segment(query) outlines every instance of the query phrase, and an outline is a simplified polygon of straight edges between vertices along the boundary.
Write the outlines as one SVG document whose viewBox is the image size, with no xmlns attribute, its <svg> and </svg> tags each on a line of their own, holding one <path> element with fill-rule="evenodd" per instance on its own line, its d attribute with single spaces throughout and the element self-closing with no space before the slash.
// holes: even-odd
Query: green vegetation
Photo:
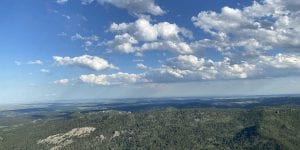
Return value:
<svg viewBox="0 0 300 150">
<path fill-rule="evenodd" d="M 249 110 L 241 109 L 201 108 L 187 109 L 177 109 L 171 108 L 134 113 L 115 111 L 108 111 L 92 112 L 83 114 L 78 112 L 74 113 L 68 118 L 49 118 L 42 120 L 29 121 L 23 118 L 24 122 L 9 120 L 18 124 L 13 125 L 5 124 L 0 124 L 0 150 L 27 150 L 60 149 L 66 150 L 75 149 L 89 149 L 93 150 L 102 149 L 202 149 L 251 149 L 255 150 L 280 149 L 288 149 L 295 150 L 300 148 L 300 106 L 282 106 L 280 107 L 262 107 Z"/>
</svg>

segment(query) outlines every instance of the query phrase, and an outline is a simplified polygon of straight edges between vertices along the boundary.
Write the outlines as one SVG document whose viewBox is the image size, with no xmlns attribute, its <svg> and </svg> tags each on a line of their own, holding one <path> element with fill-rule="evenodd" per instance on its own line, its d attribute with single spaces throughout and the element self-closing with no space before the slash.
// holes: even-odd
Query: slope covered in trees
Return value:
<svg viewBox="0 0 300 150">
<path fill-rule="evenodd" d="M 0 150 L 21 149 L 36 150 L 51 149 L 89 149 L 93 150 L 100 149 L 292 149 L 296 149 L 300 147 L 300 106 L 281 106 L 279 107 L 261 107 L 248 110 L 244 109 L 214 108 L 200 108 L 182 109 L 168 108 L 141 112 L 109 111 L 102 111 L 85 113 L 75 112 L 67 118 L 56 117 L 21 123 L 15 120 L 18 124 L 0 128 Z"/>
</svg>

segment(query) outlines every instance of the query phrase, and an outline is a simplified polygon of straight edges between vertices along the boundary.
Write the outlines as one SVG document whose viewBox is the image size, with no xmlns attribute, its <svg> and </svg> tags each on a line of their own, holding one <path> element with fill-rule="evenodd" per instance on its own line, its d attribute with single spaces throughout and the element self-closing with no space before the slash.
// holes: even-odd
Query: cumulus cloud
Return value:
<svg viewBox="0 0 300 150">
<path fill-rule="evenodd" d="M 282 69 L 286 68 L 290 68 L 299 69 L 300 67 L 300 55 L 292 54 L 285 54 L 279 53 L 274 56 L 260 56 L 258 63 L 259 64 L 263 64 L 265 66 L 269 66 L 275 68 L 282 68 Z"/>
<path fill-rule="evenodd" d="M 177 56 L 166 60 L 160 67 L 156 68 L 148 67 L 141 63 L 137 64 L 136 67 L 145 71 L 143 74 L 133 74 L 120 72 L 106 75 L 98 75 L 92 74 L 80 76 L 80 81 L 98 85 L 108 85 L 125 84 L 143 82 L 171 82 L 232 79 L 259 78 L 283 76 L 300 74 L 300 55 L 297 53 L 300 49 L 300 9 L 299 11 L 300 3 L 292 0 L 265 0 L 258 2 L 254 1 L 251 5 L 241 8 L 233 8 L 226 6 L 219 11 L 202 11 L 191 18 L 192 24 L 207 33 L 204 39 L 197 40 L 190 42 L 193 38 L 192 32 L 173 23 L 165 22 L 154 22 L 149 17 L 141 16 L 141 14 L 161 15 L 165 12 L 151 0 L 98 0 L 101 4 L 108 3 L 120 8 L 126 8 L 131 13 L 140 17 L 135 21 L 127 23 L 112 23 L 108 31 L 113 34 L 113 39 L 109 40 L 103 43 L 110 48 L 108 49 L 130 54 L 133 53 L 137 56 L 143 56 L 145 51 L 156 50 L 160 51 L 167 50 L 175 53 Z M 95 68 L 94 61 L 84 61 L 79 57 L 69 58 L 57 57 L 56 63 L 63 65 L 78 65 L 88 67 L 95 70 L 101 70 L 115 67 L 107 62 L 99 61 Z M 92 37 L 85 37 L 79 34 L 76 34 L 70 38 L 73 40 L 81 40 L 86 47 L 93 45 L 98 42 L 98 38 Z M 214 58 L 210 59 L 197 53 L 200 50 L 216 50 L 221 59 Z M 160 9 L 160 14 L 154 11 L 147 8 L 152 5 L 151 4 Z M 82 0 L 82 4 L 88 4 L 94 2 L 91 0 Z M 60 62 L 58 59 L 65 60 Z M 150 5 L 141 5 L 142 3 Z M 90 60 L 93 58 L 86 58 Z"/>
<path fill-rule="evenodd" d="M 179 27 L 175 24 L 167 22 L 160 22 L 156 24 L 151 24 L 149 20 L 144 18 L 138 18 L 135 22 L 129 23 L 123 23 L 117 24 L 115 23 L 111 24 L 109 31 L 110 31 L 116 34 L 113 40 L 106 43 L 112 49 L 127 53 L 142 52 L 148 50 L 169 50 L 173 51 L 177 53 L 192 53 L 192 50 L 189 45 L 183 40 L 186 38 L 192 38 L 192 32 L 184 28 Z"/>
<path fill-rule="evenodd" d="M 139 69 L 147 69 L 148 67 L 141 63 L 139 63 L 135 66 Z"/>
<path fill-rule="evenodd" d="M 156 4 L 155 4 L 154 0 L 81 0 L 82 4 L 89 4 L 93 2 L 94 1 L 98 1 L 98 3 L 103 4 L 107 3 L 108 4 L 114 5 L 116 7 L 120 8 L 127 9 L 129 13 L 134 15 L 139 16 L 143 14 L 149 14 L 157 16 L 158 15 L 162 15 L 166 13 L 161 7 Z"/>
<path fill-rule="evenodd" d="M 115 32 L 126 32 L 131 34 L 135 36 L 138 40 L 149 41 L 154 41 L 158 39 L 171 40 L 179 40 L 180 38 L 180 34 L 186 37 L 192 37 L 191 33 L 187 29 L 178 27 L 176 24 L 167 22 L 160 22 L 156 24 L 151 24 L 149 20 L 144 18 L 140 18 L 135 21 L 136 22 L 130 23 L 122 23 L 118 24 L 114 23 L 110 25 L 110 31 Z"/>
<path fill-rule="evenodd" d="M 189 44 L 185 43 L 187 42 L 175 41 L 162 41 L 158 42 L 154 42 L 146 43 L 142 44 L 140 48 L 139 47 L 139 51 L 154 50 L 168 50 L 173 51 L 180 54 L 189 54 L 193 53 L 193 51 Z"/>
<path fill-rule="evenodd" d="M 138 42 L 134 37 L 127 33 L 123 33 L 125 34 L 117 35 L 113 38 L 115 39 L 106 43 L 112 48 L 126 53 L 131 53 L 137 51 L 138 47 L 137 47 L 133 45 L 138 43 Z"/>
<path fill-rule="evenodd" d="M 294 9 L 300 7 L 299 3 L 291 0 L 287 1 L 279 0 L 266 0 L 259 3 L 254 1 L 252 5 L 240 9 L 227 7 L 223 7 L 220 13 L 212 11 L 202 11 L 196 16 L 192 17 L 192 20 L 195 26 L 200 28 L 211 35 L 214 38 L 201 40 L 193 44 L 193 48 L 202 48 L 213 47 L 222 52 L 237 49 L 245 49 L 244 54 L 257 54 L 252 51 L 260 51 L 271 50 L 274 48 L 282 48 L 288 50 L 299 50 L 300 46 L 300 25 L 299 27 L 300 19 L 299 15 L 300 9 Z"/>
<path fill-rule="evenodd" d="M 238 62 L 226 57 L 222 60 L 216 61 L 195 56 L 196 55 L 181 55 L 171 58 L 167 59 L 165 63 L 158 68 L 154 68 L 148 67 L 143 64 L 137 64 L 137 68 L 145 70 L 145 72 L 140 74 L 133 74 L 120 72 L 113 74 L 108 74 L 94 75 L 96 74 L 81 75 L 79 78 L 82 82 L 91 84 L 100 85 L 118 85 L 123 84 L 146 83 L 176 82 L 196 81 L 211 80 L 241 79 L 250 78 L 256 78 L 279 77 L 286 76 L 287 74 L 292 75 L 300 75 L 300 55 L 290 54 L 282 54 L 280 53 L 275 55 L 263 55 L 247 62 L 246 61 Z"/>
<path fill-rule="evenodd" d="M 179 55 L 178 57 L 172 58 L 168 60 L 166 64 L 162 65 L 162 67 L 150 70 L 146 73 L 146 77 L 151 81 L 156 82 L 161 82 L 194 81 L 208 80 L 217 79 L 228 79 L 247 78 L 252 72 L 255 68 L 254 65 L 246 63 L 236 64 L 232 64 L 230 59 L 226 58 L 222 61 L 207 60 L 203 58 L 198 58 L 193 55 Z"/>
<path fill-rule="evenodd" d="M 221 61 L 214 61 L 209 59 L 199 58 L 193 55 L 180 55 L 176 57 L 168 59 L 166 63 L 159 68 L 151 69 L 147 71 L 145 77 L 148 81 L 157 82 L 196 81 L 218 79 L 218 80 L 229 79 L 240 79 L 249 78 L 268 77 L 285 76 L 287 72 L 291 75 L 296 75 L 300 73 L 299 69 L 300 67 L 300 55 L 288 54 L 282 54 L 280 53 L 273 56 L 260 56 L 255 59 L 250 60 L 246 63 L 245 61 L 238 63 L 234 61 L 229 58 L 225 58 Z"/>
<path fill-rule="evenodd" d="M 142 79 L 142 75 L 138 74 L 132 74 L 120 72 L 118 72 L 118 73 L 106 75 L 94 75 L 96 74 L 82 75 L 80 76 L 80 80 L 85 83 L 100 85 L 113 85 L 124 84 L 140 82 Z"/>
<path fill-rule="evenodd" d="M 43 62 L 40 60 L 31 60 L 33 61 L 28 61 L 27 64 L 34 65 L 43 65 Z"/>
<path fill-rule="evenodd" d="M 98 71 L 106 69 L 117 69 L 117 67 L 116 67 L 108 62 L 108 61 L 102 58 L 95 56 L 85 55 L 81 55 L 83 56 L 76 57 L 70 58 L 72 57 L 66 57 L 54 56 L 53 58 L 55 62 L 59 65 L 68 65 L 84 67 Z"/>
</svg>

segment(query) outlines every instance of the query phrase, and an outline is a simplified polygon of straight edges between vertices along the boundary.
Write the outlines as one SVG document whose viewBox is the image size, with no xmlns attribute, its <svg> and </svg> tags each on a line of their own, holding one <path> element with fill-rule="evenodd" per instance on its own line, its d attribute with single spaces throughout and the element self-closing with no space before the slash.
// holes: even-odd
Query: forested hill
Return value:
<svg viewBox="0 0 300 150">
<path fill-rule="evenodd" d="M 11 118 L 4 123 L 0 129 L 0 150 L 32 150 L 54 149 L 70 150 L 79 149 L 83 150 L 112 149 L 251 149 L 255 150 L 280 149 L 298 150 L 300 146 L 300 106 L 293 106 L 261 107 L 252 109 L 214 108 L 199 108 L 181 109 L 169 108 L 140 112 L 134 112 L 116 111 L 112 110 L 86 113 L 75 112 L 68 117 L 58 117 L 29 121 L 15 121 Z M 13 125 L 5 126 L 11 122 L 19 122 Z"/>
</svg>

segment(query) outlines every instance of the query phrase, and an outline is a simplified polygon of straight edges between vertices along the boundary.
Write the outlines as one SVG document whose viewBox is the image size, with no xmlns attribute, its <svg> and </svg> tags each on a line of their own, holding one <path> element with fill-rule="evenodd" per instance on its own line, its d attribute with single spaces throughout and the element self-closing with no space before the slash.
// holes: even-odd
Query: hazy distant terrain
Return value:
<svg viewBox="0 0 300 150">
<path fill-rule="evenodd" d="M 183 99 L 148 99 L 137 101 L 125 101 L 122 103 L 111 103 L 107 104 L 101 103 L 59 103 L 45 104 L 25 105 L 19 106 L 15 109 L 4 110 L 0 112 L 0 149 L 7 150 L 23 149 L 34 150 L 38 150 L 49 149 L 53 150 L 62 149 L 105 149 L 293 149 L 297 150 L 300 146 L 300 107 L 299 102 L 300 98 L 294 97 L 267 97 L 265 98 L 225 99 L 199 99 L 195 98 Z"/>
</svg>

